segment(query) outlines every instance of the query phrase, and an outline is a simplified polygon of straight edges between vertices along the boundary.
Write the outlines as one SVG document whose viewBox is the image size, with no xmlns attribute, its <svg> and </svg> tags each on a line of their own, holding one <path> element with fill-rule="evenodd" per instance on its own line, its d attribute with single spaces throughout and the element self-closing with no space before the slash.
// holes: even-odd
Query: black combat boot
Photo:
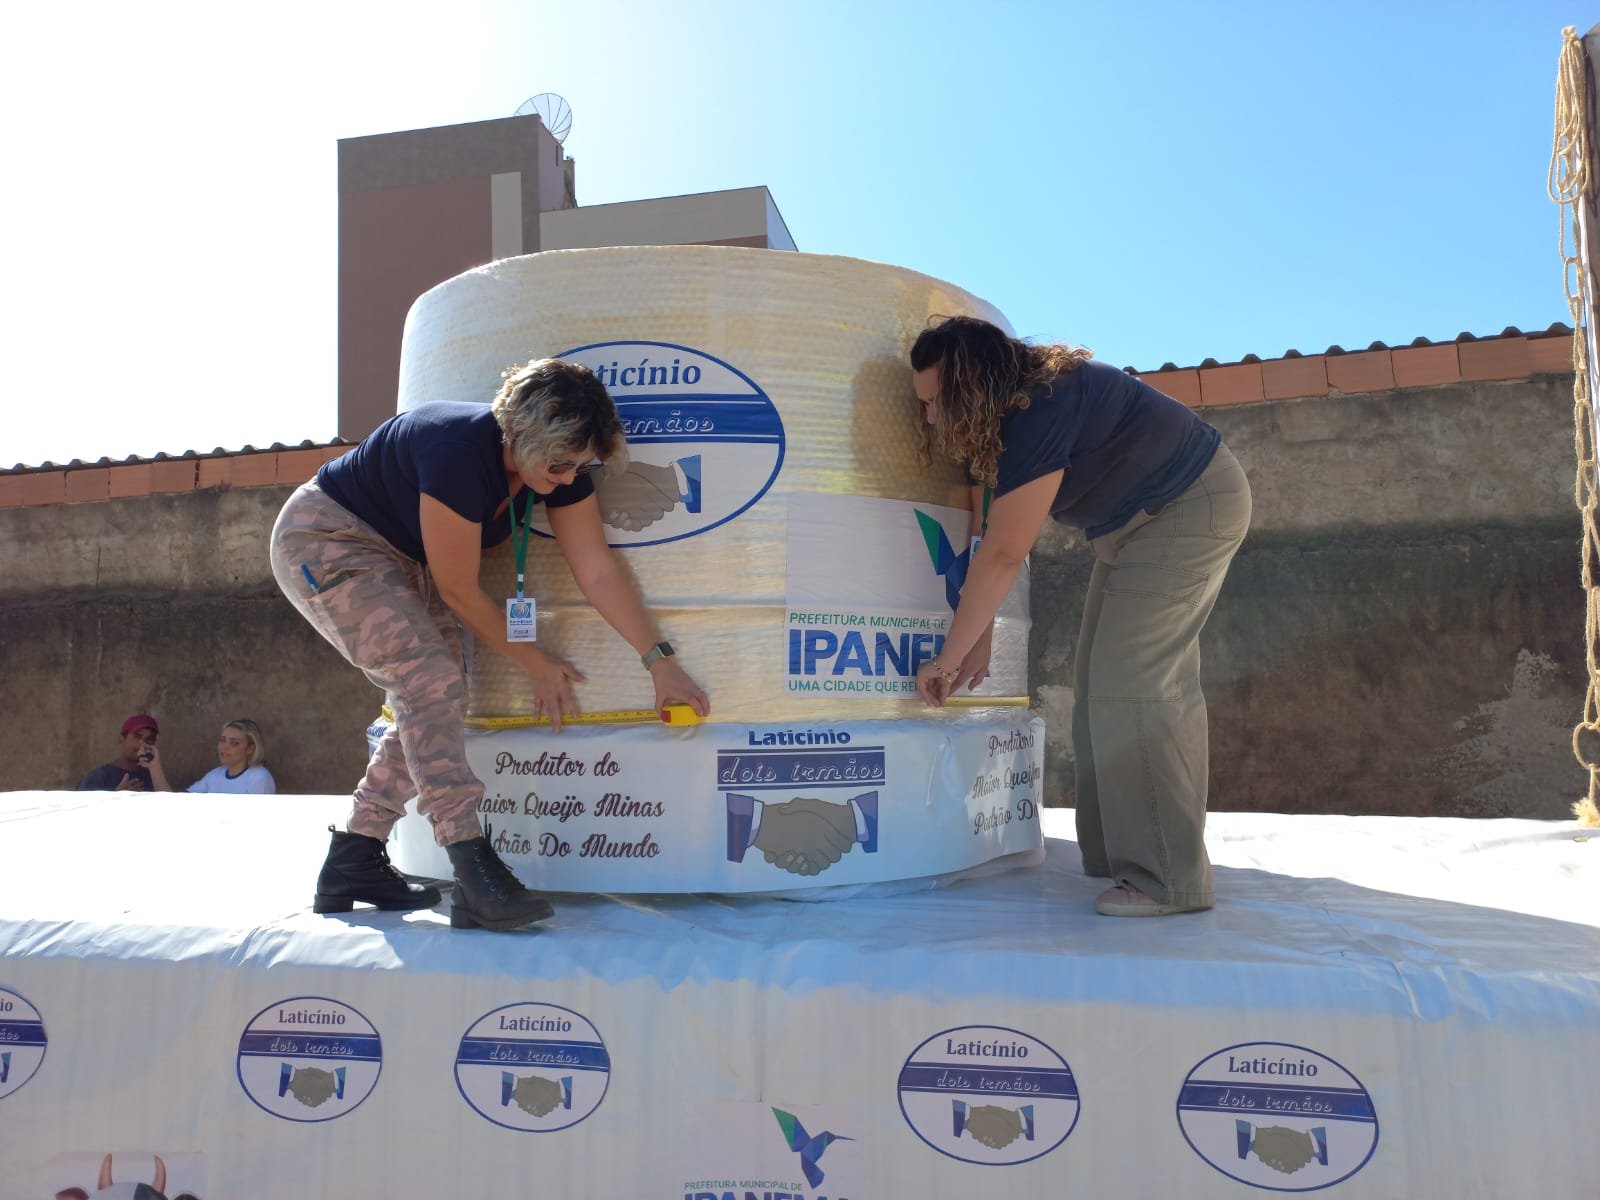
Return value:
<svg viewBox="0 0 1600 1200">
<path fill-rule="evenodd" d="M 450 844 L 445 847 L 454 868 L 455 887 L 452 893 L 451 926 L 458 928 L 482 928 L 492 930 L 512 930 L 552 916 L 554 909 L 541 895 L 525 888 L 498 856 L 487 837 L 479 837 Z"/>
<path fill-rule="evenodd" d="M 318 878 L 313 911 L 319 914 L 349 912 L 357 900 L 383 910 L 413 910 L 431 907 L 439 903 L 442 895 L 436 887 L 411 884 L 391 865 L 384 842 L 372 837 L 339 831 L 330 826 L 331 846 Z"/>
</svg>

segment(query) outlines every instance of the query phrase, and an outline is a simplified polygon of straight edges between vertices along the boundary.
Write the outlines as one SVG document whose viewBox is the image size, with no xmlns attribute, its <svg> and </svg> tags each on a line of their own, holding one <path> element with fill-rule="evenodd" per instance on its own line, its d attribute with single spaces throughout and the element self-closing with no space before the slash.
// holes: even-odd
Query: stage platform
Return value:
<svg viewBox="0 0 1600 1200">
<path fill-rule="evenodd" d="M 1043 866 L 937 888 L 906 884 L 832 903 L 717 896 L 560 896 L 553 921 L 514 935 L 449 930 L 445 911 L 316 917 L 308 907 L 329 824 L 344 817 L 349 798 L 9 793 L 0 802 L 0 1197 L 48 1200 L 67 1187 L 131 1197 L 138 1182 L 201 1200 L 538 1196 L 627 1200 L 1240 1197 L 1253 1188 L 1355 1197 L 1592 1200 L 1600 1191 L 1600 835 L 1567 823 L 1214 814 L 1208 829 L 1220 900 L 1212 912 L 1146 921 L 1096 918 L 1090 904 L 1103 883 L 1081 875 L 1069 811 L 1046 810 Z"/>
</svg>

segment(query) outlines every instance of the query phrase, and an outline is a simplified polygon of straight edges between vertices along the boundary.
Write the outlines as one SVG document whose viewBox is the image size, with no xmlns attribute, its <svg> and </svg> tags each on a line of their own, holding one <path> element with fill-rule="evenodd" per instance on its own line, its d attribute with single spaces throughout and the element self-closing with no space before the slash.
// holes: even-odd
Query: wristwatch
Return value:
<svg viewBox="0 0 1600 1200">
<path fill-rule="evenodd" d="M 658 661 L 662 659 L 674 656 L 675 652 L 671 644 L 666 641 L 661 641 L 652 646 L 641 658 L 642 665 L 648 669 Z"/>
</svg>

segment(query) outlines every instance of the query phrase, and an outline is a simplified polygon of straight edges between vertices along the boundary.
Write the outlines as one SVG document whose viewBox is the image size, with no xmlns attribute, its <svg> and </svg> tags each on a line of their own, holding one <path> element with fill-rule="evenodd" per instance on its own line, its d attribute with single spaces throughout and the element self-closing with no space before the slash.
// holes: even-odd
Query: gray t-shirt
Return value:
<svg viewBox="0 0 1600 1200">
<path fill-rule="evenodd" d="M 94 769 L 81 779 L 75 790 L 117 790 L 125 775 L 131 775 L 142 784 L 143 790 L 149 791 L 153 790 L 153 782 L 148 770 L 143 767 L 136 767 L 130 770 L 122 767 L 115 762 L 110 762 Z"/>
<path fill-rule="evenodd" d="M 1090 539 L 1115 531 L 1143 509 L 1155 509 L 1175 499 L 1199 477 L 1212 460 L 1222 435 L 1184 405 L 1116 367 L 1088 359 L 1034 394 L 1029 407 L 1011 413 L 1002 421 L 996 497 L 1061 468 L 1066 472 L 1050 512 L 1057 521 L 1083 529 Z"/>
</svg>

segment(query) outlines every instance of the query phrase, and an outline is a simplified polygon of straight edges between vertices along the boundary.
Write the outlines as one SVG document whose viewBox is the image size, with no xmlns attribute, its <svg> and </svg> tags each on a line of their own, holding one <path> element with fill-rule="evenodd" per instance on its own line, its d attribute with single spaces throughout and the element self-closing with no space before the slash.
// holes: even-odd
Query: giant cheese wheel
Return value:
<svg viewBox="0 0 1600 1200">
<path fill-rule="evenodd" d="M 888 500 L 966 507 L 965 479 L 955 464 L 917 462 L 917 410 L 906 355 L 910 343 L 933 315 L 973 314 L 1009 328 L 998 310 L 957 287 L 906 269 L 848 258 L 730 247 L 678 246 L 555 251 L 502 260 L 444 282 L 417 299 L 406 321 L 400 371 L 399 410 L 434 400 L 490 401 L 506 369 L 535 357 L 564 355 L 594 366 L 617 402 L 629 435 L 629 464 L 608 469 L 600 481 L 600 500 L 621 516 L 606 528 L 686 667 L 711 696 L 716 720 L 860 719 L 928 713 L 914 698 L 872 691 L 796 694 L 786 682 L 785 655 L 793 652 L 789 602 L 799 586 L 811 606 L 848 605 L 884 564 L 884 542 L 862 532 Z M 648 708 L 653 692 L 636 654 L 584 600 L 552 539 L 537 536 L 529 552 L 529 590 L 538 600 L 540 646 L 570 658 L 587 675 L 579 699 L 589 712 Z M 477 717 L 529 713 L 532 693 L 521 670 L 485 646 L 474 651 L 470 712 Z M 989 695 L 1026 695 L 1027 623 L 1025 578 L 997 622 Z M 791 522 L 823 522 L 822 543 L 834 583 L 788 577 Z M 481 582 L 494 598 L 515 591 L 510 540 L 485 555 Z M 938 531 L 919 515 L 929 545 L 914 552 L 938 557 Z M 952 552 L 965 550 L 963 530 L 948 536 Z M 889 652 L 911 643 L 879 644 L 879 667 Z"/>
</svg>

